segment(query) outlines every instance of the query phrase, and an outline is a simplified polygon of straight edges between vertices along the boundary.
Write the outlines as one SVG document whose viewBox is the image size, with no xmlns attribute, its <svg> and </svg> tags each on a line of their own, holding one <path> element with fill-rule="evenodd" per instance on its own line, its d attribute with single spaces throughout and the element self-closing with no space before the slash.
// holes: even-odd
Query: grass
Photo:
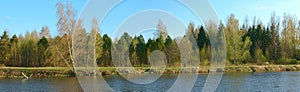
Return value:
<svg viewBox="0 0 300 92">
<path fill-rule="evenodd" d="M 70 70 L 70 68 L 66 67 L 0 67 L 0 69 L 7 69 L 22 70 Z M 98 67 L 98 70 L 115 70 L 118 68 L 114 67 Z M 166 67 L 166 69 L 176 70 L 180 70 L 182 68 L 180 67 Z M 149 69 L 152 67 L 134 67 L 135 69 L 139 69 L 143 70 L 145 69 Z M 204 69 L 208 69 L 211 67 L 209 66 L 201 66 L 199 68 Z"/>
<path fill-rule="evenodd" d="M 67 67 L 0 67 L 0 69 L 5 69 L 18 70 L 71 70 Z"/>
<path fill-rule="evenodd" d="M 47 70 L 51 71 L 49 70 L 58 71 L 66 71 L 71 69 L 67 67 L 0 67 L 0 70 L 30 70 L 28 71 L 33 70 Z M 225 68 L 232 68 L 247 67 L 260 66 L 265 67 L 280 66 L 284 66 L 290 68 L 292 66 L 300 66 L 300 65 L 252 65 L 246 64 L 248 65 L 235 65 L 225 66 Z M 116 71 L 117 68 L 115 67 L 98 67 L 98 70 L 101 71 Z M 172 70 L 176 70 L 178 71 L 182 69 L 181 67 L 168 67 L 165 69 Z M 151 69 L 151 67 L 133 67 L 138 70 L 142 70 Z M 201 69 L 207 70 L 210 69 L 210 66 L 199 66 L 200 70 Z"/>
</svg>

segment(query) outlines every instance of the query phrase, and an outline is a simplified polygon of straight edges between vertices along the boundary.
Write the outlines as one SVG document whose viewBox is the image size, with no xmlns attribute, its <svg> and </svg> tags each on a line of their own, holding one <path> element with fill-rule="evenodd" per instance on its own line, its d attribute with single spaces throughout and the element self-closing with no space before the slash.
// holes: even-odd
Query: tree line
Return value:
<svg viewBox="0 0 300 92">
<path fill-rule="evenodd" d="M 165 53 L 167 66 L 180 66 L 182 57 L 179 46 L 184 45 L 189 45 L 193 48 L 187 50 L 188 52 L 192 52 L 196 50 L 200 58 L 200 65 L 209 65 L 212 55 L 210 39 L 208 34 L 212 29 L 216 29 L 225 34 L 227 57 L 226 62 L 228 64 L 264 64 L 268 63 L 273 64 L 299 64 L 300 56 L 300 22 L 295 16 L 285 13 L 281 19 L 273 13 L 268 24 L 263 24 L 259 19 L 253 18 L 251 26 L 249 23 L 249 19 L 245 18 L 244 24 L 239 22 L 232 13 L 227 19 L 224 24 L 221 20 L 220 24 L 211 24 L 205 27 L 202 25 L 198 26 L 191 22 L 187 27 L 187 30 L 181 30 L 187 33 L 182 37 L 172 38 L 167 33 L 167 28 L 162 21 L 159 21 L 157 27 L 157 33 L 155 38 L 145 39 L 143 35 L 130 35 L 126 32 L 119 38 L 113 38 L 114 40 L 106 34 L 100 34 L 98 22 L 95 18 L 92 23 L 92 32 L 96 33 L 96 42 L 95 46 L 97 66 L 106 67 L 114 66 L 112 59 L 112 53 L 113 49 L 127 48 L 130 62 L 133 66 L 150 66 L 149 57 L 151 53 L 156 50 L 159 50 Z M 60 2 L 57 5 L 57 19 L 58 17 L 57 27 L 58 35 L 51 37 L 49 28 L 45 26 L 38 32 L 35 30 L 28 32 L 24 35 L 14 35 L 9 37 L 7 31 L 4 31 L 0 40 L 0 64 L 4 64 L 7 66 L 30 67 L 59 67 L 72 66 L 73 60 L 72 53 L 72 37 L 74 32 L 80 32 L 84 34 L 88 34 L 82 26 L 81 22 L 75 18 L 75 11 L 70 3 L 64 4 Z M 196 41 L 196 47 L 192 47 L 192 40 L 188 37 L 193 37 Z M 190 41 L 190 44 L 183 43 L 184 41 Z M 216 28 L 212 28 L 212 25 L 217 25 Z M 183 39 L 188 38 L 187 40 Z"/>
</svg>

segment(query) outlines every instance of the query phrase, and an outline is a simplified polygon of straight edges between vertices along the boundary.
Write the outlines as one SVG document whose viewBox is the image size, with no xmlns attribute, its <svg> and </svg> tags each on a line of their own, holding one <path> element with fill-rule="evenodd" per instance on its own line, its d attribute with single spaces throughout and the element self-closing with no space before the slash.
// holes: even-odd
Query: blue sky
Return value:
<svg viewBox="0 0 300 92">
<path fill-rule="evenodd" d="M 26 31 L 31 31 L 35 29 L 40 32 L 42 26 L 49 26 L 51 31 L 52 35 L 56 35 L 56 24 L 57 20 L 56 15 L 56 8 L 55 4 L 61 0 L 5 0 L 0 3 L 0 34 L 2 34 L 3 30 L 8 30 L 10 35 L 17 34 L 25 34 Z M 266 26 L 270 18 L 270 14 L 275 11 L 277 15 L 282 16 L 284 12 L 297 15 L 298 19 L 300 19 L 300 0 L 209 0 L 209 1 L 215 10 L 220 19 L 224 20 L 227 19 L 228 15 L 232 13 L 239 19 L 241 23 L 244 21 L 245 16 L 248 16 L 250 20 L 255 16 L 263 21 Z M 101 28 L 102 33 L 108 33 L 111 37 L 114 33 L 117 28 L 118 24 L 122 23 L 125 19 L 131 16 L 137 12 L 144 9 L 162 9 L 169 12 L 170 14 L 177 15 L 177 19 L 187 25 L 189 21 L 196 21 L 196 25 L 198 22 L 193 14 L 187 11 L 175 2 L 175 3 L 170 0 L 161 0 L 160 4 L 151 3 L 150 1 L 134 0 L 135 1 L 127 0 L 123 5 L 111 12 L 111 16 L 108 17 L 106 21 L 105 19 Z M 83 10 L 88 0 L 70 0 L 73 4 L 74 8 L 77 10 L 78 14 Z M 166 23 L 168 29 L 173 30 L 170 26 L 170 29 L 168 26 L 177 24 L 170 24 Z M 152 20 L 150 19 L 145 19 L 145 21 Z M 174 7 L 174 6 L 180 6 L 178 8 Z M 171 20 L 170 23 L 174 23 Z M 181 34 L 180 32 L 176 35 Z M 139 7 L 137 9 L 134 7 Z M 154 21 L 157 23 L 157 20 Z"/>
</svg>

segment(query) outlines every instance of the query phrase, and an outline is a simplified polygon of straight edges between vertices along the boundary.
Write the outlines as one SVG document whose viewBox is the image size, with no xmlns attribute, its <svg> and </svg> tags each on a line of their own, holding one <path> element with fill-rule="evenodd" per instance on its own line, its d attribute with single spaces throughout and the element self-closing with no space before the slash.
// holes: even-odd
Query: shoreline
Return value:
<svg viewBox="0 0 300 92">
<path fill-rule="evenodd" d="M 136 74 L 151 73 L 161 73 L 168 74 L 189 73 L 193 73 L 206 74 L 212 72 L 222 72 L 226 73 L 239 72 L 274 72 L 295 71 L 300 71 L 300 65 L 236 65 L 238 66 L 232 65 L 234 66 L 227 66 L 226 65 L 224 69 L 217 69 L 211 70 L 210 71 L 209 66 L 204 66 L 197 68 L 180 68 L 174 67 L 166 68 L 163 72 L 163 70 L 150 69 L 150 67 L 138 67 L 134 68 L 138 71 L 132 71 L 129 69 L 125 69 L 119 71 L 118 73 L 115 67 L 99 67 L 98 69 L 102 76 L 110 75 L 114 75 L 122 73 L 132 73 Z M 26 77 L 21 74 L 23 73 L 26 75 L 32 75 L 32 78 L 42 78 L 71 77 L 75 77 L 75 75 L 69 68 L 65 67 L 14 67 L 0 67 L 0 78 L 24 78 Z"/>
</svg>

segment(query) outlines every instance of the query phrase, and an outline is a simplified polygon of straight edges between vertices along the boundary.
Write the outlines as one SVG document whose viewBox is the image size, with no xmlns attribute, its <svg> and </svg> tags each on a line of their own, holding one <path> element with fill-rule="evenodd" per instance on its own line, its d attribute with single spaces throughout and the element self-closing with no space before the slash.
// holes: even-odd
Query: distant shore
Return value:
<svg viewBox="0 0 300 92">
<path fill-rule="evenodd" d="M 227 66 L 223 69 L 209 70 L 209 66 L 205 66 L 198 68 L 166 68 L 164 71 L 160 70 L 157 71 L 152 69 L 149 67 L 136 67 L 137 71 L 133 72 L 133 71 L 125 69 L 118 73 L 115 67 L 99 67 L 99 72 L 103 75 L 113 75 L 121 73 L 140 73 L 138 74 L 145 73 L 161 73 L 170 74 L 187 73 L 200 73 L 219 72 L 269 72 L 273 72 L 294 71 L 300 71 L 300 65 L 241 65 L 235 66 Z M 0 67 L 0 78 L 25 78 L 25 76 L 21 74 L 23 73 L 26 75 L 32 75 L 32 78 L 41 78 L 70 77 L 75 77 L 75 75 L 69 68 L 65 67 L 14 67 Z"/>
</svg>

